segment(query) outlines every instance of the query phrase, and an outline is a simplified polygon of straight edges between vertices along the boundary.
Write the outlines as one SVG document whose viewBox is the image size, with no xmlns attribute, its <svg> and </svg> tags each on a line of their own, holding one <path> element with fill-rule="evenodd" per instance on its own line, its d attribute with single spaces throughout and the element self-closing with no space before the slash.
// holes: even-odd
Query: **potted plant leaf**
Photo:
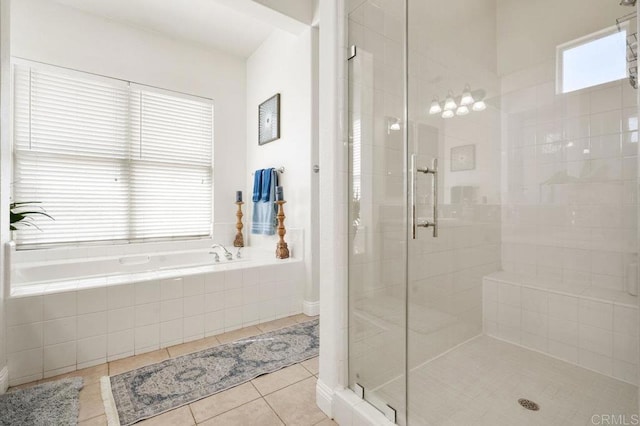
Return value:
<svg viewBox="0 0 640 426">
<path fill-rule="evenodd" d="M 35 227 L 36 229 L 40 229 L 35 223 L 35 218 L 39 216 L 43 216 L 53 220 L 55 219 L 46 212 L 42 207 L 35 205 L 41 203 L 36 201 L 30 201 L 28 202 L 14 202 L 10 204 L 10 230 L 15 231 L 20 229 L 23 227 Z"/>
</svg>

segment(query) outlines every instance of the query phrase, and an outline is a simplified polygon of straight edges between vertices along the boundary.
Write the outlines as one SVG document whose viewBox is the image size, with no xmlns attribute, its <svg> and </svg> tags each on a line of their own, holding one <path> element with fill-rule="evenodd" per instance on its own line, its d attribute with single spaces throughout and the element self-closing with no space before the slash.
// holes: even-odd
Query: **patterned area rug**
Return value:
<svg viewBox="0 0 640 426">
<path fill-rule="evenodd" d="M 75 377 L 45 383 L 31 387 L 9 392 L 0 396 L 0 425 L 33 425 L 38 426 L 61 425 L 77 425 L 79 409 L 79 393 L 83 386 L 83 378 Z"/>
<path fill-rule="evenodd" d="M 317 356 L 319 349 L 319 323 L 317 319 L 278 330 L 168 360 L 118 375 L 101 379 L 102 392 L 109 425 L 130 425 L 246 382 L 260 376 Z"/>
</svg>

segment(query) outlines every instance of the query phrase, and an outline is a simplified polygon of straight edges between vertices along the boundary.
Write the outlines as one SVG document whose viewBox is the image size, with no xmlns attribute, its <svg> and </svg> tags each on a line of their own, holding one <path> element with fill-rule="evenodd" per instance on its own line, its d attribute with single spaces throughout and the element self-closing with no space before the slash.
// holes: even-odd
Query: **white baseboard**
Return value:
<svg viewBox="0 0 640 426">
<path fill-rule="evenodd" d="M 318 316 L 320 312 L 320 303 L 319 301 L 311 302 L 307 301 L 303 301 L 303 313 L 308 316 Z"/>
<path fill-rule="evenodd" d="M 7 391 L 9 383 L 9 375 L 8 368 L 9 367 L 5 366 L 0 371 L 0 394 L 4 394 Z"/>
<path fill-rule="evenodd" d="M 328 417 L 333 418 L 332 405 L 334 391 L 323 382 L 322 380 L 318 379 L 316 383 L 316 402 L 318 406 Z"/>
<path fill-rule="evenodd" d="M 347 388 L 335 392 L 333 399 L 333 417 L 335 422 L 341 425 L 349 425 L 353 424 L 373 426 L 396 426 L 384 416 L 383 413 L 375 408 L 366 401 L 359 397 L 353 392 Z"/>
</svg>

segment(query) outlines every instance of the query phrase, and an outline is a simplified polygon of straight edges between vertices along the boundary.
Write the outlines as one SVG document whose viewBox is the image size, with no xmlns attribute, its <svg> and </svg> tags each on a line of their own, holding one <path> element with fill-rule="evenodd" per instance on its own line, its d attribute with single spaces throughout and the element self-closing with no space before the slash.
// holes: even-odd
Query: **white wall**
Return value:
<svg viewBox="0 0 640 426">
<path fill-rule="evenodd" d="M 10 136 L 10 117 L 9 113 L 10 105 L 10 71 L 8 59 L 10 52 L 9 38 L 10 24 L 10 0 L 0 0 L 0 7 L 0 138 L 0 169 L 2 170 L 0 178 L 0 222 L 0 393 L 4 393 L 8 386 L 8 376 L 5 339 L 5 324 L 4 302 L 5 288 L 8 284 L 5 279 L 4 254 L 4 245 L 10 239 L 8 210 L 9 200 L 9 188 L 6 183 L 10 180 L 11 165 Z"/>
<path fill-rule="evenodd" d="M 28 59 L 100 74 L 196 95 L 213 98 L 215 103 L 214 202 L 214 222 L 235 223 L 235 191 L 244 185 L 245 155 L 245 60 L 207 47 L 181 42 L 156 33 L 121 24 L 48 1 L 38 0 L 21 0 L 12 2 L 12 28 L 11 39 L 12 55 Z"/>
<path fill-rule="evenodd" d="M 253 170 L 285 166 L 285 173 L 280 175 L 280 185 L 284 186 L 286 223 L 286 228 L 299 228 L 304 230 L 304 247 L 295 247 L 294 250 L 303 250 L 306 268 L 305 301 L 314 302 L 318 300 L 318 292 L 312 285 L 311 219 L 312 179 L 317 179 L 317 175 L 312 174 L 312 155 L 313 133 L 312 107 L 313 97 L 312 73 L 315 31 L 310 28 L 297 37 L 277 29 L 247 61 L 247 86 L 246 135 L 247 167 L 245 193 L 248 202 L 251 198 L 253 183 Z M 281 138 L 262 146 L 258 146 L 258 105 L 278 92 L 281 94 Z M 249 234 L 252 210 L 251 203 L 247 202 L 247 233 L 251 244 L 272 244 L 274 251 L 278 235 L 271 237 L 254 236 Z"/>
</svg>

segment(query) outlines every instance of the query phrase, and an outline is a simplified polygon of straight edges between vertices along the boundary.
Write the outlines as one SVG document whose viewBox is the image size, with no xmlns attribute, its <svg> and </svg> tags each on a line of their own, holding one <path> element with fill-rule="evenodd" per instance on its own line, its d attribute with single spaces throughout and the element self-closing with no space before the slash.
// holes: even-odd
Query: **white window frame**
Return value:
<svg viewBox="0 0 640 426">
<path fill-rule="evenodd" d="M 85 71 L 53 65 L 18 57 L 11 57 L 11 89 L 10 93 L 11 105 L 10 120 L 13 125 L 15 118 L 13 106 L 15 99 L 15 85 L 14 72 L 16 65 L 34 67 L 44 71 L 48 71 L 73 78 L 85 79 L 89 76 L 92 80 L 106 82 L 114 86 L 122 84 L 122 86 L 189 100 L 209 103 L 211 107 L 211 122 L 212 126 L 211 133 L 211 200 L 210 207 L 211 221 L 207 234 L 188 236 L 177 236 L 146 238 L 101 240 L 89 241 L 22 244 L 16 244 L 16 250 L 34 250 L 54 248 L 75 247 L 103 245 L 116 245 L 137 244 L 153 242 L 187 241 L 211 239 L 213 235 L 214 211 L 214 197 L 215 193 L 214 182 L 214 174 L 215 110 L 215 103 L 212 98 L 196 95 L 125 80 Z M 15 138 L 12 130 L 11 139 L 11 178 L 13 182 L 16 170 L 15 160 L 16 156 Z M 14 187 L 12 183 L 10 191 L 11 200 L 15 200 Z"/>
<path fill-rule="evenodd" d="M 628 68 L 626 69 L 625 76 L 617 80 L 611 80 L 607 82 L 600 83 L 596 85 L 570 91 L 565 91 L 563 86 L 564 76 L 563 72 L 564 68 L 564 58 L 563 54 L 567 50 L 581 46 L 616 33 L 624 31 L 627 36 L 629 32 L 628 21 L 620 24 L 611 26 L 596 32 L 562 44 L 556 47 L 556 94 L 560 95 L 574 92 L 579 90 L 583 90 L 599 86 L 623 79 L 628 77 Z"/>
</svg>

